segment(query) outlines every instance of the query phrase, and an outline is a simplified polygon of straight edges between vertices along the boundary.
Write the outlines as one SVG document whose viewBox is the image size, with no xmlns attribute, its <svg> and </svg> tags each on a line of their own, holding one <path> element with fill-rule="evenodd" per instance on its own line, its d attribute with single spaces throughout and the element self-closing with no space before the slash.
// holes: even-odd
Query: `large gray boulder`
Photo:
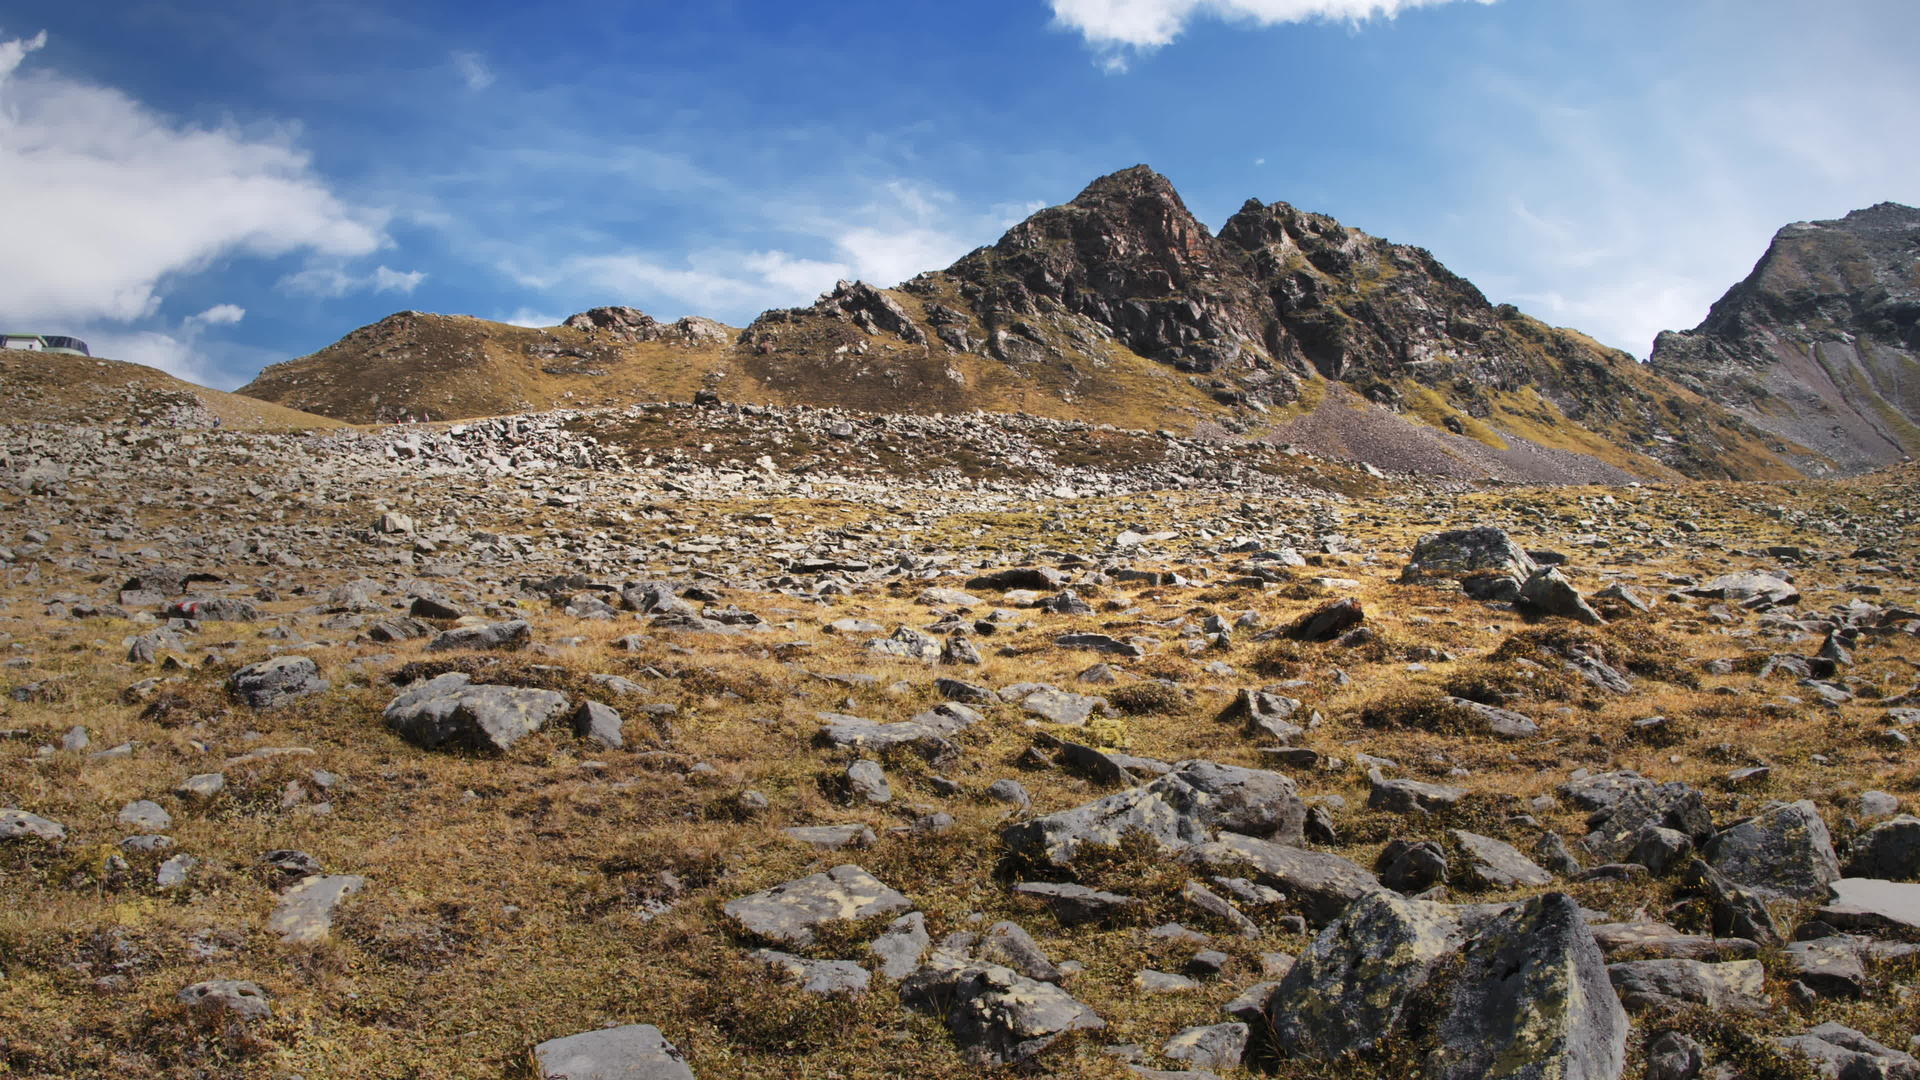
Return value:
<svg viewBox="0 0 1920 1080">
<path fill-rule="evenodd" d="M 1564 893 L 1549 893 L 1513 906 L 1468 941 L 1462 950 L 1463 963 L 1449 992 L 1445 1010 L 1432 1025 L 1437 1046 L 1427 1055 L 1423 1075 L 1430 1080 L 1617 1080 L 1624 1067 L 1629 1020 L 1610 984 L 1604 960 L 1574 899 Z"/>
<path fill-rule="evenodd" d="M 311 943 L 324 940 L 330 932 L 334 912 L 346 898 L 361 891 L 365 885 L 365 878 L 357 875 L 317 875 L 307 877 L 286 892 L 268 919 L 267 929 L 289 943 Z"/>
<path fill-rule="evenodd" d="M 1620 778 L 1618 786 L 1586 789 L 1592 798 L 1611 798 L 1587 819 L 1591 832 L 1580 842 L 1589 852 L 1610 863 L 1628 859 L 1648 827 L 1667 828 L 1686 835 L 1697 843 L 1709 838 L 1713 826 L 1700 790 L 1679 782 L 1656 784 L 1633 776 Z"/>
<path fill-rule="evenodd" d="M 1010 850 L 1024 857 L 1062 867 L 1069 865 L 1081 844 L 1116 844 L 1126 833 L 1141 833 L 1166 850 L 1179 850 L 1212 840 L 1222 830 L 1289 843 L 1300 843 L 1306 810 L 1292 779 L 1279 773 L 1191 760 L 1177 763 L 1172 771 L 1141 787 L 1131 788 L 1083 805 L 1009 826 L 1002 835 Z"/>
<path fill-rule="evenodd" d="M 387 725 L 408 742 L 425 749 L 502 751 L 567 711 L 568 697 L 555 691 L 472 683 L 468 675 L 450 672 L 404 691 L 387 706 L 383 715 Z"/>
<path fill-rule="evenodd" d="M 1341 918 L 1321 932 L 1301 955 L 1269 999 L 1267 1014 L 1277 1048 L 1286 1056 L 1328 1062 L 1371 1048 L 1400 1029 L 1403 1009 L 1426 984 L 1438 964 L 1460 947 L 1465 931 L 1453 908 L 1403 897 L 1377 889 L 1356 900 Z"/>
<path fill-rule="evenodd" d="M 176 1000 L 190 1007 L 213 1012 L 226 1013 L 243 1020 L 269 1019 L 273 1013 L 267 995 L 261 987 L 251 981 L 233 980 L 207 980 L 185 986 L 176 993 Z"/>
<path fill-rule="evenodd" d="M 1529 576 L 1538 566 L 1502 529 L 1489 526 L 1472 528 L 1427 534 L 1418 540 L 1400 579 L 1403 583 L 1422 583 L 1487 574 L 1501 575 L 1513 579 L 1516 584 Z"/>
<path fill-rule="evenodd" d="M 825 721 L 816 739 L 822 745 L 840 749 L 879 755 L 895 749 L 904 749 L 937 766 L 949 765 L 960 757 L 960 748 L 946 737 L 945 733 L 927 724 L 915 721 L 879 723 L 852 716 L 822 713 L 820 718 Z"/>
<path fill-rule="evenodd" d="M 1552 875 L 1512 846 L 1494 838 L 1456 829 L 1450 835 L 1466 856 L 1463 874 L 1467 883 L 1481 888 L 1500 889 L 1521 886 L 1543 887 L 1552 883 Z"/>
<path fill-rule="evenodd" d="M 1920 818 L 1909 815 L 1901 815 L 1874 826 L 1855 839 L 1846 872 L 1849 877 L 1882 879 L 1894 881 L 1920 881 Z"/>
<path fill-rule="evenodd" d="M 541 1080 L 694 1080 L 695 1075 L 680 1052 L 653 1025 L 637 1024 L 586 1032 L 543 1042 L 533 1048 L 536 1071 Z"/>
<path fill-rule="evenodd" d="M 330 688 L 330 683 L 320 677 L 318 666 L 311 658 L 300 656 L 282 656 L 243 667 L 234 673 L 229 682 L 230 690 L 236 699 L 255 709 L 273 708 L 301 697 L 323 692 Z"/>
<path fill-rule="evenodd" d="M 931 960 L 902 983 L 902 1002 L 943 1019 L 966 1058 L 980 1066 L 999 1066 L 1030 1058 L 1070 1031 L 1103 1029 L 1106 1023 L 1088 1007 L 1057 986 L 1030 979 L 1000 965 L 969 961 L 946 952 L 936 952 Z"/>
<path fill-rule="evenodd" d="M 1714 835 L 1703 850 L 1708 861 L 1735 883 L 1762 892 L 1795 899 L 1825 898 L 1828 883 L 1842 876 L 1826 825 L 1811 801 L 1804 801 L 1771 804 L 1757 816 Z"/>
<path fill-rule="evenodd" d="M 1829 883 L 1832 900 L 1818 911 L 1817 917 L 1838 927 L 1876 933 L 1888 930 L 1920 930 L 1920 884 L 1898 883 L 1884 880 L 1848 877 Z"/>
<path fill-rule="evenodd" d="M 721 910 L 741 929 L 769 940 L 803 948 L 813 943 L 817 930 L 826 923 L 854 921 L 903 913 L 913 906 L 909 900 L 856 865 L 846 864 L 727 902 Z"/>
<path fill-rule="evenodd" d="M 1606 621 L 1585 599 L 1557 567 L 1546 567 L 1535 570 L 1522 585 L 1517 604 L 1521 610 L 1538 615 L 1568 618 L 1589 625 L 1600 625 Z"/>
</svg>

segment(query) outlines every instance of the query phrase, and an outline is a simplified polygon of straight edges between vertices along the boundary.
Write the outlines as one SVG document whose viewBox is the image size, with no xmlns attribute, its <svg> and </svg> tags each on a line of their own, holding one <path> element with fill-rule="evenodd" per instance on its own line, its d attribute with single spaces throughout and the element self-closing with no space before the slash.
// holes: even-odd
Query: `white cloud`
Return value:
<svg viewBox="0 0 1920 1080">
<path fill-rule="evenodd" d="M 896 285 L 922 272 L 947 267 L 983 240 L 1044 205 L 1040 203 L 994 205 L 983 214 L 954 212 L 955 198 L 938 188 L 901 181 L 878 184 L 867 203 L 848 209 L 780 203 L 780 224 L 814 250 L 805 254 L 783 249 L 752 250 L 707 249 L 683 256 L 631 249 L 579 256 L 541 266 L 526 256 L 506 261 L 503 268 L 525 286 L 565 297 L 583 306 L 606 303 L 632 304 L 660 318 L 695 313 L 739 324 L 766 309 L 806 305 L 841 279 L 859 279 L 882 287 Z"/>
<path fill-rule="evenodd" d="M 287 133 L 184 126 L 115 90 L 34 68 L 25 60 L 47 43 L 44 33 L 27 40 L 0 41 L 0 197 L 10 249 L 33 255 L 0 260 L 0 286 L 10 317 L 53 328 L 139 320 L 158 311 L 165 279 L 202 270 L 216 259 L 237 255 L 280 256 L 304 250 L 341 258 L 370 254 L 384 243 L 384 214 L 350 205 L 331 191 Z"/>
<path fill-rule="evenodd" d="M 566 316 L 553 315 L 539 312 L 524 306 L 516 309 L 511 315 L 496 317 L 493 321 L 521 327 L 536 328 L 545 328 L 559 325 Z"/>
<path fill-rule="evenodd" d="M 230 303 L 222 303 L 209 308 L 189 318 L 187 322 L 204 326 L 237 324 L 244 319 L 246 312 L 244 308 Z"/>
<path fill-rule="evenodd" d="M 1103 64 L 1109 71 L 1125 71 L 1127 51 L 1146 51 L 1169 45 L 1194 20 L 1205 18 L 1264 26 L 1313 20 L 1360 21 L 1379 17 L 1392 18 L 1404 10 L 1452 2 L 1456 0 L 1049 0 L 1056 22 L 1081 34 L 1088 44 L 1103 52 Z"/>
<path fill-rule="evenodd" d="M 428 277 L 424 271 L 397 271 L 382 265 L 365 274 L 352 273 L 338 263 L 322 261 L 281 278 L 276 287 L 287 293 L 327 299 L 336 299 L 354 293 L 383 293 L 390 292 L 408 295 Z"/>
<path fill-rule="evenodd" d="M 496 82 L 496 76 L 484 58 L 479 53 L 468 51 L 456 51 L 451 54 L 452 64 L 469 91 L 478 92 L 486 89 Z"/>
</svg>

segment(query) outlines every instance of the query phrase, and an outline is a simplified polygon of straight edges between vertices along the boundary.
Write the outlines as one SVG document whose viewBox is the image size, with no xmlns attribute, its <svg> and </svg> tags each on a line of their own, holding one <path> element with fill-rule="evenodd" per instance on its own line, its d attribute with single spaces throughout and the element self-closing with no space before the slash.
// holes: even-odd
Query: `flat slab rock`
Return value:
<svg viewBox="0 0 1920 1080">
<path fill-rule="evenodd" d="M 844 864 L 822 873 L 814 874 L 727 902 L 721 910 L 744 930 L 766 939 L 799 947 L 814 943 L 816 929 L 830 922 L 851 921 L 903 913 L 914 906 L 908 899 L 856 865 Z"/>
<path fill-rule="evenodd" d="M 1835 925 L 1850 929 L 1872 930 L 1893 927 L 1920 929 L 1920 884 L 1861 878 L 1842 878 L 1829 883 L 1832 900 L 1818 912 L 1818 917 Z"/>
<path fill-rule="evenodd" d="M 323 940 L 330 932 L 333 914 L 342 901 L 364 888 L 366 881 L 364 877 L 353 875 L 317 875 L 306 878 L 285 893 L 269 918 L 267 928 L 288 943 L 308 943 Z"/>
<path fill-rule="evenodd" d="M 1306 808 L 1290 778 L 1278 773 L 1192 760 L 1175 764 L 1172 771 L 1143 786 L 1131 788 L 1081 806 L 1010 826 L 1002 834 L 1009 848 L 1022 856 L 1057 866 L 1069 865 L 1081 844 L 1114 844 L 1129 832 L 1144 834 L 1167 850 L 1177 850 L 1211 840 L 1220 829 L 1298 842 L 1302 836 Z"/>
<path fill-rule="evenodd" d="M 541 1080 L 695 1080 L 695 1075 L 678 1049 L 653 1025 L 638 1024 L 592 1031 L 538 1043 L 533 1052 L 537 1073 Z"/>
<path fill-rule="evenodd" d="M 1001 965 L 968 961 L 949 953 L 936 952 L 931 960 L 903 982 L 900 993 L 903 1003 L 943 1018 L 964 1056 L 977 1065 L 996 1066 L 1031 1058 L 1068 1031 L 1104 1029 L 1106 1023 L 1088 1007 L 1057 986 L 1031 979 Z"/>
</svg>

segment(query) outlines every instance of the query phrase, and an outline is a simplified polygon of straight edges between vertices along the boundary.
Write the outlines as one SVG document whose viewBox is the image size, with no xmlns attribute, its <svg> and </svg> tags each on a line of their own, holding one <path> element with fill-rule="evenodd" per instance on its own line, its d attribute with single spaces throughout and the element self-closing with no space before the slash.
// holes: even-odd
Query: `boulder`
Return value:
<svg viewBox="0 0 1920 1080">
<path fill-rule="evenodd" d="M 1677 958 L 1641 960 L 1609 964 L 1608 976 L 1624 1007 L 1634 1014 L 1651 1009 L 1682 1009 L 1693 1004 L 1714 1012 L 1762 1012 L 1768 1005 L 1764 987 L 1765 973 L 1760 961 L 1753 959 L 1716 963 Z"/>
<path fill-rule="evenodd" d="M 924 914 L 913 910 L 890 923 L 886 930 L 869 944 L 869 949 L 880 961 L 880 973 L 889 979 L 902 980 L 917 969 L 930 944 L 930 937 L 925 927 Z"/>
<path fill-rule="evenodd" d="M 1430 1080 L 1617 1080 L 1624 1067 L 1629 1021 L 1612 989 L 1604 960 L 1572 896 L 1551 892 L 1510 907 L 1464 945 L 1462 964 L 1443 1010 L 1431 1026 L 1437 1045 L 1426 1057 L 1423 1075 Z"/>
<path fill-rule="evenodd" d="M 1775 1038 L 1776 1045 L 1810 1059 L 1821 1074 L 1840 1080 L 1920 1080 L 1920 1061 L 1911 1055 L 1884 1045 L 1858 1031 L 1835 1022 L 1828 1022 L 1819 1025 L 1804 1035 Z"/>
<path fill-rule="evenodd" d="M 54 842 L 64 839 L 66 832 L 65 826 L 46 818 L 18 809 L 0 809 L 0 841 L 6 841 L 29 838 L 47 842 Z"/>
<path fill-rule="evenodd" d="M 1849 877 L 1830 882 L 1828 886 L 1832 899 L 1818 911 L 1817 917 L 1835 926 L 1872 933 L 1891 929 L 1920 930 L 1920 884 L 1898 883 L 1884 880 Z"/>
<path fill-rule="evenodd" d="M 1920 881 L 1920 817 L 1902 815 L 1873 826 L 1854 840 L 1846 873 L 1848 877 L 1881 879 L 1893 881 Z"/>
<path fill-rule="evenodd" d="M 1232 1068 L 1239 1066 L 1248 1043 L 1250 1028 L 1246 1023 L 1228 1022 L 1186 1029 L 1168 1040 L 1161 1052 L 1165 1057 L 1194 1066 Z"/>
<path fill-rule="evenodd" d="M 1338 920 L 1325 928 L 1303 952 L 1269 999 L 1266 1013 L 1277 1049 L 1287 1057 L 1329 1062 L 1370 1049 L 1400 1030 L 1403 1010 L 1423 987 L 1438 965 L 1459 947 L 1466 931 L 1451 908 L 1374 889 L 1358 899 Z"/>
<path fill-rule="evenodd" d="M 826 722 L 819 731 L 816 741 L 833 748 L 882 755 L 897 748 L 906 750 L 937 766 L 949 764 L 960 758 L 961 750 L 940 731 L 925 724 L 911 721 L 883 724 L 840 714 L 820 714 Z"/>
<path fill-rule="evenodd" d="M 1800 598 L 1800 591 L 1789 582 L 1774 575 L 1752 572 L 1724 574 L 1702 585 L 1685 590 L 1689 595 L 1711 599 L 1723 600 L 1744 605 L 1784 605 L 1797 603 Z"/>
<path fill-rule="evenodd" d="M 430 652 L 457 650 L 516 650 L 524 647 L 531 642 L 531 625 L 524 620 L 511 620 L 489 624 L 453 628 L 436 635 L 425 648 Z"/>
<path fill-rule="evenodd" d="M 1544 567 L 1533 572 L 1525 581 L 1516 602 L 1521 610 L 1537 615 L 1567 618 L 1590 625 L 1601 625 L 1605 621 L 1556 567 Z"/>
<path fill-rule="evenodd" d="M 1811 801 L 1771 804 L 1756 817 L 1718 833 L 1704 847 L 1707 860 L 1735 883 L 1766 893 L 1798 899 L 1824 898 L 1827 885 L 1842 875 L 1824 822 Z"/>
<path fill-rule="evenodd" d="M 586 701 L 573 711 L 570 721 L 575 735 L 608 748 L 618 749 L 624 745 L 623 730 L 623 718 L 617 710 L 600 702 Z"/>
<path fill-rule="evenodd" d="M 301 697 L 324 692 L 330 688 L 330 683 L 320 677 L 318 667 L 312 659 L 304 656 L 281 656 L 244 667 L 235 672 L 229 681 L 230 691 L 236 699 L 255 709 L 273 708 Z"/>
<path fill-rule="evenodd" d="M 406 741 L 425 749 L 458 749 L 501 752 L 567 710 L 568 698 L 554 691 L 472 683 L 469 676 L 450 672 L 404 691 L 384 709 L 385 722 Z"/>
<path fill-rule="evenodd" d="M 1340 856 L 1224 831 L 1214 841 L 1189 848 L 1179 856 L 1182 862 L 1223 871 L 1245 868 L 1258 884 L 1275 890 L 1298 903 L 1309 921 L 1315 925 L 1330 923 L 1357 900 L 1382 889 L 1382 884 L 1371 872 Z"/>
<path fill-rule="evenodd" d="M 1404 583 L 1423 583 L 1489 573 L 1510 578 L 1517 583 L 1537 569 L 1535 562 L 1502 529 L 1486 526 L 1428 534 L 1418 540 L 1400 579 Z"/>
<path fill-rule="evenodd" d="M 542 1080 L 694 1080 L 695 1076 L 681 1052 L 652 1025 L 636 1024 L 585 1032 L 540 1043 L 532 1049 L 536 1074 Z"/>
<path fill-rule="evenodd" d="M 903 913 L 913 906 L 905 896 L 888 887 L 858 866 L 846 864 L 725 903 L 721 910 L 742 929 L 766 939 L 794 946 L 811 945 L 817 929 L 828 923 L 859 920 Z"/>
<path fill-rule="evenodd" d="M 862 995 L 869 987 L 870 975 L 866 969 L 851 961 L 809 959 L 770 949 L 758 949 L 752 954 L 755 959 L 764 963 L 786 982 L 796 985 L 802 992 L 822 997 L 852 997 Z"/>
<path fill-rule="evenodd" d="M 362 890 L 365 884 L 365 878 L 353 875 L 318 875 L 305 878 L 286 892 L 268 919 L 267 929 L 289 943 L 312 943 L 325 939 L 331 928 L 333 913 L 346 898 Z"/>
<path fill-rule="evenodd" d="M 1106 1024 L 1090 1008 L 1056 986 L 1030 979 L 1004 966 L 965 960 L 947 953 L 936 952 L 932 960 L 906 979 L 901 986 L 902 1002 L 940 1018 L 952 1033 L 963 1055 L 978 1066 L 1000 1066 L 1030 1058 L 1070 1031 L 1102 1029 Z"/>
<path fill-rule="evenodd" d="M 1462 872 L 1469 883 L 1481 888 L 1501 889 L 1519 886 L 1542 887 L 1552 884 L 1552 875 L 1513 847 L 1500 840 L 1462 830 L 1454 829 L 1449 834 L 1467 857 Z"/>
<path fill-rule="evenodd" d="M 1143 834 L 1165 849 L 1177 850 L 1205 842 L 1226 831 L 1299 843 L 1306 810 L 1291 779 L 1281 774 L 1194 760 L 1178 763 L 1172 771 L 1143 786 L 1132 788 L 1080 806 L 1009 826 L 1002 837 L 1016 855 L 1062 867 L 1070 864 L 1078 847 L 1086 843 L 1115 844 L 1128 832 Z"/>
</svg>

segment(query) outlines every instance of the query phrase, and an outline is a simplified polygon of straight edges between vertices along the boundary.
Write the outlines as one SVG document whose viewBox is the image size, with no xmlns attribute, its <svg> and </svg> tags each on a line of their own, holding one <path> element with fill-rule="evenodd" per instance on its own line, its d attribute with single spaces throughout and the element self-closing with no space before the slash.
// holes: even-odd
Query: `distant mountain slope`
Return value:
<svg viewBox="0 0 1920 1080">
<path fill-rule="evenodd" d="M 1248 202 L 1216 235 L 1194 218 L 1168 180 L 1143 165 L 1098 179 L 1070 203 L 1040 211 L 945 270 L 927 272 L 891 290 L 846 282 L 808 307 L 765 312 L 737 336 L 701 319 L 696 332 L 665 327 L 630 309 L 602 309 L 571 318 L 567 326 L 533 331 L 461 317 L 400 313 L 308 357 L 271 367 L 241 392 L 360 421 L 421 411 L 440 419 L 560 405 L 689 398 L 702 388 L 743 403 L 832 405 L 877 412 L 1021 411 L 1065 419 L 1274 439 L 1364 459 L 1360 446 L 1408 448 L 1377 463 L 1467 475 L 1541 479 L 1605 476 L 1762 478 L 1794 475 L 1782 450 L 1740 419 L 1619 352 L 1494 304 L 1422 249 L 1393 244 L 1282 203 Z M 1321 423 L 1298 422 L 1324 409 Z"/>
<path fill-rule="evenodd" d="M 1798 223 L 1781 229 L 1750 275 L 1719 299 L 1704 322 L 1691 331 L 1660 334 L 1650 361 L 1656 371 L 1705 395 L 1773 435 L 1809 447 L 1849 472 L 1870 468 L 1920 453 L 1920 209 L 1884 202 L 1837 220 Z"/>
<path fill-rule="evenodd" d="M 342 421 L 237 394 L 203 388 L 150 367 L 101 358 L 54 353 L 0 349 L 0 422 L 34 422 L 68 424 L 97 424 L 121 421 L 169 427 L 211 427 L 217 420 L 222 427 L 239 430 L 292 430 L 343 426 Z"/>
</svg>

